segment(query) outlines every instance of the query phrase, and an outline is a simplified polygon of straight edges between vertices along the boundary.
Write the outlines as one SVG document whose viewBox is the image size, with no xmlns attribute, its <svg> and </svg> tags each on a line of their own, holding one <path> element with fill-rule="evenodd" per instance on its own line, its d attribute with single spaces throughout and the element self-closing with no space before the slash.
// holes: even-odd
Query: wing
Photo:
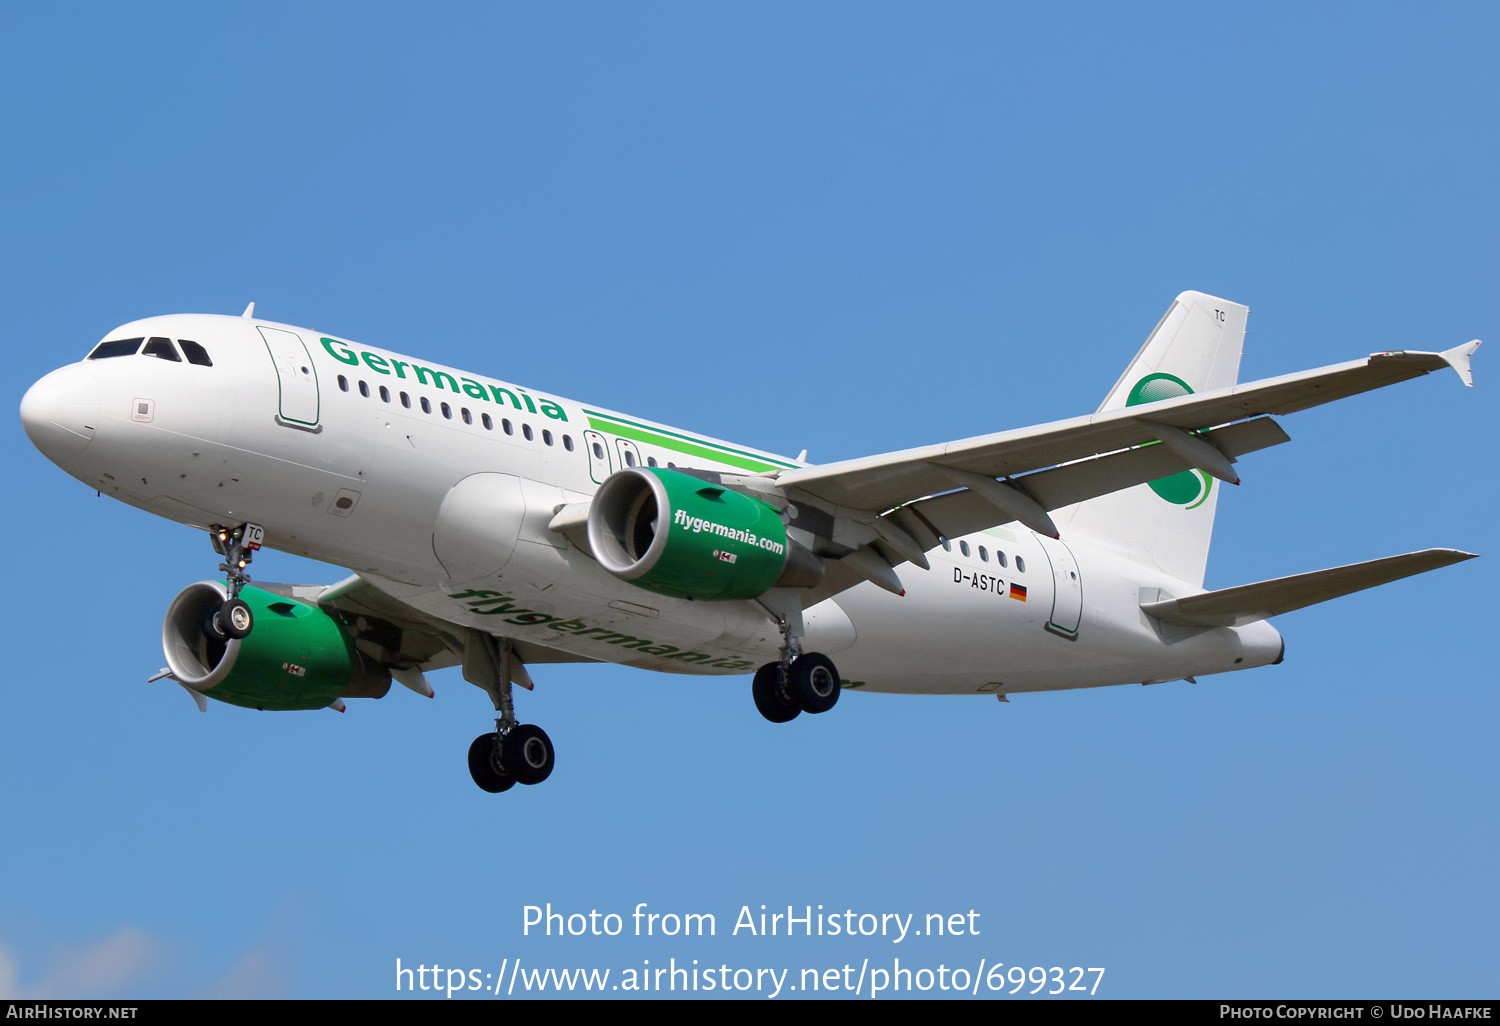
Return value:
<svg viewBox="0 0 1500 1026">
<path fill-rule="evenodd" d="M 312 602 L 339 616 L 351 633 L 357 648 L 371 658 L 391 668 L 395 679 L 425 694 L 424 688 L 414 685 L 423 672 L 462 664 L 470 629 L 428 614 L 388 594 L 357 574 L 331 586 L 277 585 L 257 582 L 257 586 L 270 590 L 290 589 L 290 597 Z M 513 648 L 524 664 L 596 661 L 533 643 L 516 641 Z"/>
<path fill-rule="evenodd" d="M 903 589 L 893 569 L 906 560 L 927 569 L 926 554 L 944 537 L 957 537 L 1016 520 L 1042 535 L 1059 535 L 1047 512 L 1194 468 L 1236 484 L 1235 457 L 1289 440 L 1270 415 L 1288 414 L 1451 367 L 1471 386 L 1470 358 L 1480 343 L 1476 340 L 1442 353 L 1387 352 L 1333 366 L 1144 404 L 1115 408 L 1071 420 L 877 456 L 779 472 L 775 482 L 791 500 L 818 508 L 832 527 L 813 532 L 833 539 L 818 550 L 826 559 L 826 578 L 804 596 L 808 606 L 867 580 L 896 593 Z"/>
<path fill-rule="evenodd" d="M 347 689 L 328 706 L 342 713 L 346 697 L 383 698 L 393 680 L 426 697 L 435 697 L 424 672 L 462 664 L 465 678 L 492 693 L 496 671 L 495 640 L 479 631 L 417 610 L 357 574 L 331 586 L 256 581 L 253 588 L 320 609 L 350 639 L 359 657 Z M 506 639 L 502 665 L 508 670 L 510 681 L 530 689 L 533 685 L 525 666 L 530 663 L 597 661 L 540 645 Z M 219 677 L 207 681 L 208 671 L 197 677 L 173 660 L 173 650 L 167 650 L 168 665 L 148 680 L 170 679 L 182 685 L 202 711 L 207 711 L 207 697 L 221 697 L 232 704 L 256 704 L 254 700 L 205 693 L 220 682 Z M 205 692 L 194 689 L 198 683 L 206 684 Z M 210 660 L 219 663 L 224 650 Z"/>
<path fill-rule="evenodd" d="M 755 494 L 788 511 L 794 537 L 825 562 L 823 581 L 801 593 L 804 609 L 866 580 L 897 594 L 904 590 L 893 569 L 907 560 L 927 570 L 926 554 L 945 537 L 956 537 L 1017 520 L 1038 533 L 1059 536 L 1047 512 L 1192 469 L 1238 484 L 1236 457 L 1290 440 L 1270 416 L 1291 413 L 1451 367 L 1471 386 L 1470 358 L 1480 343 L 1476 340 L 1445 352 L 1386 352 L 1338 365 L 1138 405 L 1115 407 L 1071 420 L 837 463 L 754 474 L 685 470 L 727 487 Z M 557 507 L 548 527 L 592 555 L 586 530 L 592 500 Z"/>
<path fill-rule="evenodd" d="M 1469 357 L 1480 343 L 1475 341 L 1443 353 L 1385 352 L 1348 363 L 1027 428 L 903 451 L 782 472 L 776 479 L 780 486 L 847 509 L 882 513 L 954 487 L 962 478 L 953 473 L 1010 478 L 1093 458 L 1092 465 L 1048 478 L 1037 474 L 1020 481 L 1031 498 L 1051 509 L 1184 470 L 1199 469 L 1224 478 L 1226 461 L 1201 447 L 1182 445 L 1184 438 L 1206 440 L 1223 457 L 1229 458 L 1288 439 L 1269 423 L 1253 428 L 1238 423 L 1258 416 L 1288 414 L 1451 367 L 1470 385 Z M 1166 443 L 1153 458 L 1110 461 L 1102 455 L 1157 442 Z M 1236 424 L 1205 435 L 1196 432 Z M 1013 516 L 983 526 L 1020 519 Z"/>
</svg>

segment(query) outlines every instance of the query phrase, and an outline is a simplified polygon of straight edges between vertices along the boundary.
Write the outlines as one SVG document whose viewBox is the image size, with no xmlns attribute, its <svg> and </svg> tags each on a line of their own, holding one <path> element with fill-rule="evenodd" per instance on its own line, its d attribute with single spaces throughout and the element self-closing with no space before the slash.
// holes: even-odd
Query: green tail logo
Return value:
<svg viewBox="0 0 1500 1026">
<path fill-rule="evenodd" d="M 1201 505 L 1210 495 L 1213 479 L 1202 471 L 1186 471 L 1149 482 L 1149 487 L 1164 500 L 1191 509 Z M 1127 407 L 1150 403 L 1193 393 L 1193 389 L 1178 377 L 1164 373 L 1153 373 L 1142 378 L 1133 386 L 1126 400 Z"/>
</svg>

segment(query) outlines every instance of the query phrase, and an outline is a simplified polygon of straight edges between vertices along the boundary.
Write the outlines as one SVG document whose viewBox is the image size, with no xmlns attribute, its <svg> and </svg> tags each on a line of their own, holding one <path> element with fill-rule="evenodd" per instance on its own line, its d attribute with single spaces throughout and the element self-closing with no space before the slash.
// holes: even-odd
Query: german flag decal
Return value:
<svg viewBox="0 0 1500 1026">
<path fill-rule="evenodd" d="M 1024 602 L 1027 598 L 1027 591 L 1026 587 L 1015 583 L 1010 583 L 1010 597 Z"/>
</svg>

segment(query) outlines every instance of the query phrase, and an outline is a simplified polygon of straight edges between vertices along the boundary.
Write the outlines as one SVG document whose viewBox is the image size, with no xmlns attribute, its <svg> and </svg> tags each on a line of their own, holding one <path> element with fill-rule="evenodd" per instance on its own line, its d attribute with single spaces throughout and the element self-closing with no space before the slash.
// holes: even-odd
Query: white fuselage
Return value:
<svg viewBox="0 0 1500 1026">
<path fill-rule="evenodd" d="M 668 672 L 739 675 L 776 658 L 781 636 L 763 609 L 749 601 L 688 601 L 642 590 L 607 573 L 593 558 L 547 527 L 558 506 L 588 499 L 610 473 L 634 464 L 755 473 L 801 465 L 792 460 L 286 325 L 242 317 L 177 315 L 132 322 L 105 337 L 191 339 L 206 348 L 212 367 L 138 354 L 85 361 L 56 370 L 35 385 L 21 406 L 28 432 L 45 455 L 92 489 L 195 528 L 252 521 L 265 527 L 267 546 L 350 568 L 397 599 L 438 618 L 589 658 Z M 1200 590 L 1078 535 L 1053 541 L 1011 524 L 930 551 L 930 572 L 906 563 L 899 570 L 905 597 L 863 583 L 807 610 L 805 648 L 835 657 L 843 678 L 863 690 L 917 693 L 1006 693 L 1164 680 L 1264 665 L 1280 658 L 1281 637 L 1265 622 L 1238 628 L 1192 629 L 1165 625 L 1140 611 L 1143 591 L 1181 596 Z"/>
</svg>

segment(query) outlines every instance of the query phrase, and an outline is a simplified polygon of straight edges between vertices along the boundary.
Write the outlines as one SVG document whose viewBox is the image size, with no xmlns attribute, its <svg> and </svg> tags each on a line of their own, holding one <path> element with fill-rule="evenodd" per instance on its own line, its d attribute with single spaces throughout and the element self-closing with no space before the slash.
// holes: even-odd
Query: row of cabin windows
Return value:
<svg viewBox="0 0 1500 1026">
<path fill-rule="evenodd" d="M 100 343 L 88 356 L 87 360 L 94 360 L 137 355 L 151 356 L 171 362 L 182 362 L 182 357 L 169 337 L 138 337 L 130 339 L 109 340 Z M 204 347 L 195 341 L 180 338 L 177 342 L 190 364 L 212 368 L 212 361 Z"/>
<path fill-rule="evenodd" d="M 419 396 L 417 401 L 422 412 L 428 414 L 433 413 L 432 402 L 426 396 Z M 474 416 L 466 406 L 459 409 L 459 416 L 465 424 L 475 424 Z M 485 430 L 494 430 L 495 424 L 489 413 L 481 413 L 479 420 Z M 500 425 L 505 435 L 514 435 L 516 426 L 507 418 L 501 418 Z M 454 409 L 446 402 L 439 402 L 439 409 L 444 419 L 453 419 Z M 392 401 L 392 394 L 388 387 L 382 385 L 377 388 L 380 399 L 388 404 Z M 543 429 L 540 434 L 544 445 L 553 446 L 556 441 L 550 429 Z M 522 436 L 529 441 L 534 440 L 535 434 L 530 423 L 521 423 Z M 360 396 L 371 398 L 371 389 L 366 381 L 358 380 L 357 386 Z M 404 408 L 411 409 L 413 405 L 411 396 L 403 390 L 399 395 L 399 401 Z M 563 446 L 569 452 L 574 451 L 574 443 L 570 435 L 563 434 L 561 438 Z M 350 391 L 350 382 L 346 376 L 338 375 L 339 390 L 346 392 Z"/>
<path fill-rule="evenodd" d="M 1007 554 L 997 549 L 994 553 L 994 557 L 999 566 L 1003 568 L 1008 567 Z M 990 558 L 990 554 L 984 545 L 977 546 L 978 556 L 981 561 L 988 562 Z M 961 554 L 967 557 L 971 555 L 970 547 L 967 541 L 960 540 L 958 544 Z M 1015 567 L 1017 572 L 1025 573 L 1025 565 L 1024 558 L 1018 555 L 1015 558 Z M 952 551 L 952 544 L 947 538 L 939 538 L 945 551 Z"/>
</svg>

